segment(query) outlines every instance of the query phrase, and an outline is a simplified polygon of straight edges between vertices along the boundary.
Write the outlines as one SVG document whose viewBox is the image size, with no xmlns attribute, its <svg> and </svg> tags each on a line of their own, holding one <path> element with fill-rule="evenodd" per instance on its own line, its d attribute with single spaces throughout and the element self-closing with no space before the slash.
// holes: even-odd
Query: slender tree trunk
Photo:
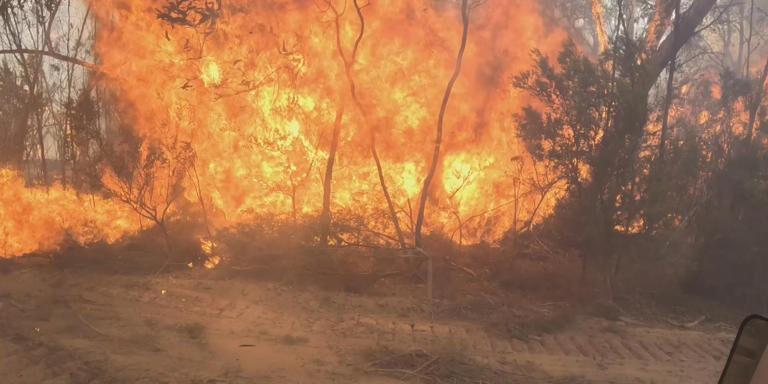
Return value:
<svg viewBox="0 0 768 384">
<path fill-rule="evenodd" d="M 463 57 L 466 47 L 469 28 L 469 0 L 462 0 L 461 6 L 462 24 L 462 32 L 460 48 L 457 57 L 455 67 L 444 94 L 438 118 L 435 143 L 432 161 L 422 188 L 414 233 L 414 245 L 418 248 L 422 246 L 422 239 L 421 230 L 423 225 L 425 208 L 428 197 L 430 185 L 435 174 L 440 155 L 440 150 L 443 132 L 443 126 L 445 114 L 452 90 L 459 76 L 462 64 Z"/>
<path fill-rule="evenodd" d="M 754 128 L 758 111 L 763 99 L 766 84 L 765 84 L 768 79 L 768 60 L 767 58 L 760 78 L 758 79 L 757 88 L 752 94 L 751 98 L 747 131 L 747 144 L 751 149 L 754 132 Z"/>
<path fill-rule="evenodd" d="M 593 21 L 595 25 L 595 32 L 597 40 L 598 45 L 599 55 L 605 52 L 608 46 L 608 40 L 607 35 L 605 29 L 603 18 L 603 10 L 601 0 L 591 0 L 591 8 L 593 17 Z"/>
<path fill-rule="evenodd" d="M 397 238 L 401 248 L 405 248 L 406 244 L 402 229 L 401 229 L 394 206 L 385 181 L 382 167 L 376 148 L 376 141 L 374 128 L 372 128 L 370 134 L 370 148 L 372 156 L 374 159 L 380 184 L 388 206 L 389 214 L 395 229 Z"/>
<path fill-rule="evenodd" d="M 745 36 L 745 27 L 744 23 L 745 13 L 745 8 L 743 3 L 739 5 L 739 11 L 740 15 L 739 19 L 738 28 L 739 41 L 737 57 L 735 68 L 739 76 L 743 76 L 744 66 L 743 67 Z M 724 46 L 726 47 L 730 47 L 731 41 L 731 23 L 729 22 L 726 26 L 726 40 Z M 723 56 L 730 56 L 728 53 L 728 49 L 723 49 Z M 728 16 L 730 22 L 730 13 Z"/>
<path fill-rule="evenodd" d="M 666 93 L 663 106 L 662 117 L 658 146 L 658 158 L 654 163 L 651 172 L 652 172 L 648 187 L 648 198 L 650 206 L 658 206 L 663 199 L 660 186 L 664 183 L 663 174 L 665 168 L 666 146 L 669 127 L 669 115 L 674 96 L 674 80 L 676 69 L 676 53 L 670 61 L 668 67 L 668 74 L 666 88 Z M 661 220 L 656 209 L 646 209 L 645 218 L 643 224 L 644 230 L 647 231 Z M 674 43 L 678 33 L 680 14 L 680 0 L 675 0 L 674 27 L 670 37 Z"/>
<path fill-rule="evenodd" d="M 358 0 L 353 0 L 353 4 L 359 21 L 359 31 L 349 58 L 347 59 L 341 44 L 339 19 L 340 15 L 336 13 L 335 25 L 336 27 L 336 42 L 339 55 L 343 62 L 345 73 L 348 83 L 351 97 L 366 126 L 369 130 L 369 147 L 374 160 L 381 188 L 386 200 L 390 217 L 393 224 L 400 247 L 405 249 L 406 243 L 399 222 L 395 208 L 388 190 L 384 176 L 383 169 L 376 147 L 376 128 L 370 124 L 367 114 L 360 101 L 356 91 L 356 85 L 354 79 L 353 72 L 359 47 L 365 32 L 365 20 L 358 2 Z"/>
<path fill-rule="evenodd" d="M 337 109 L 336 116 L 333 128 L 328 160 L 327 159 L 326 169 L 323 186 L 323 203 L 320 221 L 320 241 L 322 245 L 327 245 L 330 233 L 331 215 L 330 207 L 333 170 L 339 139 L 342 119 L 343 121 L 344 107 L 343 102 L 340 101 L 339 109 Z"/>
<path fill-rule="evenodd" d="M 626 31 L 625 32 L 628 38 L 634 41 L 635 37 L 635 32 L 634 25 L 636 17 L 636 13 L 637 13 L 635 0 L 629 0 L 627 6 L 627 18 L 625 24 Z"/>
<path fill-rule="evenodd" d="M 40 109 L 36 114 L 37 132 L 38 145 L 39 147 L 39 152 L 41 164 L 42 178 L 43 185 L 48 186 L 48 174 L 46 157 L 44 137 L 44 127 L 43 116 L 44 110 Z"/>
<path fill-rule="evenodd" d="M 674 97 L 674 78 L 676 70 L 676 53 L 669 63 L 668 70 L 667 87 L 662 118 L 662 122 L 660 134 L 659 147 L 659 166 L 661 170 L 664 166 L 664 164 L 666 149 L 666 141 L 668 133 L 669 119 L 669 113 Z M 676 39 L 677 31 L 679 22 L 680 8 L 680 0 L 677 0 L 675 7 L 675 26 L 672 35 L 672 40 Z"/>
<path fill-rule="evenodd" d="M 746 68 L 745 73 L 748 78 L 750 76 L 751 68 L 752 44 L 751 46 L 753 36 L 754 24 L 753 25 L 754 19 L 754 9 L 755 7 L 754 0 L 750 1 L 749 26 L 749 32 L 747 37 L 746 46 L 746 52 L 747 50 L 745 62 Z"/>
</svg>

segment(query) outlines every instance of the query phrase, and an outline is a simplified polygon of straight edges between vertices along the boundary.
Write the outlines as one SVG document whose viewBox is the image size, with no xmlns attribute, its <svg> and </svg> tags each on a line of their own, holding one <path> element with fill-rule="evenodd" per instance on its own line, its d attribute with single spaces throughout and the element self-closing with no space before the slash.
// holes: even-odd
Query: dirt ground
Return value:
<svg viewBox="0 0 768 384">
<path fill-rule="evenodd" d="M 199 268 L 158 275 L 151 273 L 121 273 L 47 265 L 15 265 L 0 273 L 0 375 L 2 383 L 192 383 L 396 383 L 400 382 L 459 383 L 716 383 L 737 328 L 706 323 L 687 329 L 625 319 L 613 321 L 581 315 L 562 326 L 512 338 L 493 331 L 482 320 L 470 321 L 451 315 L 449 304 L 425 300 L 421 287 L 409 287 L 394 294 L 384 290 L 365 295 L 283 283 L 253 280 Z M 549 303 L 525 304 L 515 311 L 522 316 L 546 309 Z M 513 325 L 518 318 L 507 319 Z"/>
</svg>

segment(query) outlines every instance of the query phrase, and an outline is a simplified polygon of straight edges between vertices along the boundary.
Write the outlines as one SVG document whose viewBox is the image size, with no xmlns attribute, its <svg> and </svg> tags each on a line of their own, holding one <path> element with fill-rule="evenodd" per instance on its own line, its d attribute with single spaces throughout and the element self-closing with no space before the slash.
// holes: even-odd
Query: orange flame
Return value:
<svg viewBox="0 0 768 384">
<path fill-rule="evenodd" d="M 138 218 L 124 206 L 97 196 L 89 195 L 77 196 L 73 190 L 65 190 L 59 185 L 52 186 L 47 191 L 43 188 L 26 188 L 23 179 L 16 173 L 6 169 L 0 169 L 0 247 L 0 257 L 9 257 L 37 251 L 46 251 L 55 250 L 66 238 L 82 244 L 100 241 L 113 242 L 125 234 L 136 231 L 139 226 Z"/>
<path fill-rule="evenodd" d="M 247 223 L 264 216 L 279 220 L 307 220 L 319 214 L 322 202 L 322 177 L 336 112 L 341 103 L 350 103 L 349 88 L 336 44 L 333 14 L 318 2 L 299 0 L 252 1 L 227 0 L 216 19 L 196 26 L 172 26 L 157 17 L 157 0 L 88 0 L 98 19 L 96 50 L 105 78 L 138 136 L 153 141 L 176 140 L 189 142 L 195 151 L 199 185 L 184 189 L 191 202 L 201 190 L 214 227 Z M 382 233 L 392 233 L 375 166 L 368 150 L 369 131 L 375 129 L 385 179 L 404 229 L 410 229 L 428 160 L 432 153 L 435 122 L 444 85 L 451 73 L 461 30 L 457 6 L 449 1 L 394 0 L 385 2 L 372 1 L 362 8 L 366 26 L 354 67 L 354 78 L 365 118 L 352 105 L 345 109 L 333 181 L 332 211 L 337 215 L 353 213 L 363 218 L 366 226 Z M 462 72 L 449 105 L 440 167 L 431 192 L 426 221 L 427 231 L 460 232 L 464 242 L 492 241 L 536 211 L 540 216 L 552 209 L 556 193 L 540 205 L 530 183 L 519 181 L 540 173 L 544 167 L 529 161 L 515 133 L 514 113 L 527 101 L 511 87 L 511 76 L 530 66 L 530 49 L 555 53 L 565 36 L 544 23 L 535 2 L 520 0 L 490 0 L 472 10 L 468 47 Z M 338 0 L 341 45 L 351 50 L 360 24 L 350 5 Z M 128 222 L 118 226 L 113 217 L 131 217 L 116 203 L 100 202 L 98 229 L 135 230 Z M 12 246 L 10 253 L 35 248 L 30 244 Z M 64 202 L 73 203 L 72 197 L 60 197 Z M 43 192 L 26 190 L 37 197 Z M 42 199 L 55 203 L 59 197 Z M 55 239 L 44 245 L 53 248 Z"/>
</svg>

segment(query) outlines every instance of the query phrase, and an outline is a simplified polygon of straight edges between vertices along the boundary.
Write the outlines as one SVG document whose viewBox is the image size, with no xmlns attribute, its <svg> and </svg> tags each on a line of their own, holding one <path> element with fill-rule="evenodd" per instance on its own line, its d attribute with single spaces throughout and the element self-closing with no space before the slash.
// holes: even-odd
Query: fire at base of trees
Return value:
<svg viewBox="0 0 768 384">
<path fill-rule="evenodd" d="M 115 240 L 153 227 L 162 235 L 169 258 L 174 252 L 174 238 L 192 236 L 214 254 L 217 236 L 269 220 L 272 226 L 299 226 L 307 229 L 301 241 L 316 247 L 363 247 L 431 255 L 421 232 L 444 237 L 458 245 L 489 244 L 508 250 L 511 258 L 535 252 L 560 252 L 580 260 L 584 284 L 597 287 L 608 296 L 632 287 L 625 281 L 643 264 L 667 266 L 685 289 L 721 298 L 742 297 L 745 305 L 768 306 L 768 259 L 764 254 L 768 213 L 768 158 L 765 92 L 768 62 L 764 45 L 768 4 L 755 0 L 558 1 L 545 5 L 524 1 L 276 1 L 20 1 L 0 0 L 0 165 L 7 188 L 0 192 L 0 257 L 56 250 L 67 238 L 80 243 Z M 181 223 L 197 222 L 196 233 L 181 233 Z M 54 235 L 44 242 L 34 233 L 44 227 Z"/>
</svg>

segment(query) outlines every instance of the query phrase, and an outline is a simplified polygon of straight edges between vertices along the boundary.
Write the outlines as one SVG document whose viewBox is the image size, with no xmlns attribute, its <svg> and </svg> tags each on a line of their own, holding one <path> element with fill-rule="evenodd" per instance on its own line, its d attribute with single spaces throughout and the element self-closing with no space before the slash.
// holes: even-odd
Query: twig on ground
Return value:
<svg viewBox="0 0 768 384">
<path fill-rule="evenodd" d="M 67 305 L 78 320 L 91 330 L 101 336 L 108 338 L 114 338 L 95 327 L 89 322 L 83 318 L 73 305 L 68 301 L 66 301 Z"/>
<path fill-rule="evenodd" d="M 438 357 L 434 357 L 424 363 L 412 372 L 415 374 L 421 371 L 425 368 L 433 363 L 438 360 Z"/>
<path fill-rule="evenodd" d="M 479 278 L 478 274 L 472 270 L 466 267 L 459 265 L 452 261 L 448 263 L 455 268 L 456 268 L 465 272 L 471 276 L 477 279 Z"/>
<path fill-rule="evenodd" d="M 393 373 L 397 373 L 401 374 L 405 376 L 415 376 L 427 380 L 433 381 L 436 378 L 420 374 L 416 372 L 403 369 L 399 369 L 377 368 L 370 368 L 365 371 L 369 372 L 386 373 L 392 374 Z"/>
<path fill-rule="evenodd" d="M 618 320 L 628 324 L 642 326 L 646 325 L 645 324 L 641 322 L 625 316 L 620 316 L 619 315 Z"/>
<path fill-rule="evenodd" d="M 688 328 L 686 329 L 694 328 L 707 319 L 707 315 L 703 315 L 691 322 L 685 323 L 681 323 L 674 321 L 670 319 L 667 319 L 667 322 L 674 326 L 682 328 Z"/>
</svg>

